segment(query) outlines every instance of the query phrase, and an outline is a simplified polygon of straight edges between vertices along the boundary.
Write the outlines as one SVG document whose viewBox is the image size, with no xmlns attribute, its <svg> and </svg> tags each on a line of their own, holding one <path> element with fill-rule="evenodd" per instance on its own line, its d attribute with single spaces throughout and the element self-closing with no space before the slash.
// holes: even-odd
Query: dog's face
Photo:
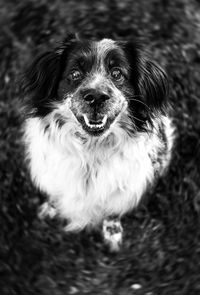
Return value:
<svg viewBox="0 0 200 295">
<path fill-rule="evenodd" d="M 63 43 L 60 48 L 42 55 L 35 61 L 25 75 L 24 85 L 24 89 L 30 96 L 29 102 L 31 113 L 37 116 L 44 116 L 51 112 L 55 103 L 60 104 L 66 109 L 66 114 L 69 110 L 77 122 L 81 126 L 83 131 L 92 136 L 99 136 L 109 129 L 112 124 L 116 122 L 128 132 L 134 132 L 138 129 L 142 130 L 151 118 L 153 112 L 157 110 L 161 110 L 167 94 L 167 88 L 166 77 L 163 71 L 157 66 L 145 57 L 140 49 L 135 45 L 129 42 L 114 41 L 110 39 L 105 39 L 98 41 L 77 40 L 74 36 L 70 36 Z"/>
<path fill-rule="evenodd" d="M 129 82 L 129 66 L 123 50 L 114 41 L 107 39 L 97 42 L 77 42 L 69 54 L 64 71 L 62 79 L 58 87 L 58 98 L 62 100 L 69 100 L 69 107 L 77 120 L 81 123 L 83 129 L 88 133 L 92 135 L 99 135 L 104 132 L 127 107 L 127 101 L 125 93 L 131 86 Z"/>
</svg>

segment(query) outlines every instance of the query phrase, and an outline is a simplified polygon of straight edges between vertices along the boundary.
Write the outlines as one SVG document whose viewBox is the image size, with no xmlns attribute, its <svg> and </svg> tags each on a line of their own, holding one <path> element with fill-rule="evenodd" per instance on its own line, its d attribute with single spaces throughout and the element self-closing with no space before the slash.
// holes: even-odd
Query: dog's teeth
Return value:
<svg viewBox="0 0 200 295">
<path fill-rule="evenodd" d="M 83 116 L 85 121 L 86 125 L 92 129 L 99 129 L 103 127 L 106 123 L 107 119 L 107 118 L 106 114 L 103 119 L 101 124 L 90 124 L 88 119 L 86 115 Z"/>
</svg>

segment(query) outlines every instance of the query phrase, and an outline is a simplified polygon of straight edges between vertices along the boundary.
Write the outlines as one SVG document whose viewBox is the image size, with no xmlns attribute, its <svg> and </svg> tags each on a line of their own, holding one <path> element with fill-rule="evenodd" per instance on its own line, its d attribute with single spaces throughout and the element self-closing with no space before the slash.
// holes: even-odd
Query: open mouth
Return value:
<svg viewBox="0 0 200 295">
<path fill-rule="evenodd" d="M 101 134 L 102 133 L 107 129 L 108 123 L 108 118 L 106 114 L 105 116 L 100 119 L 96 120 L 92 120 L 87 117 L 88 116 L 84 114 L 83 117 L 83 127 L 86 131 L 92 135 L 96 136 Z"/>
</svg>

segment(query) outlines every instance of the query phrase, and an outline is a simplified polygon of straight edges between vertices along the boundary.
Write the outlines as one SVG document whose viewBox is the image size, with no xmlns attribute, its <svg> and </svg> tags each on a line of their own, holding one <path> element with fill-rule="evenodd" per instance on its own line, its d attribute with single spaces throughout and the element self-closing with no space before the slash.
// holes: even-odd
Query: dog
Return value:
<svg viewBox="0 0 200 295">
<path fill-rule="evenodd" d="M 170 109 L 168 99 L 168 82 L 166 74 L 148 55 L 138 42 L 103 39 L 95 41 L 81 38 L 74 34 L 70 34 L 55 49 L 44 53 L 35 59 L 24 75 L 22 82 L 22 88 L 24 95 L 24 107 L 25 115 L 23 140 L 26 148 L 26 156 L 31 177 L 35 186 L 48 195 L 48 201 L 43 204 L 40 210 L 40 216 L 59 216 L 67 221 L 66 231 L 79 231 L 85 228 L 102 228 L 103 238 L 112 251 L 118 251 L 122 242 L 123 230 L 120 220 L 123 215 L 130 211 L 138 205 L 146 191 L 155 185 L 156 181 L 166 170 L 170 162 L 174 138 L 174 128 L 170 114 Z"/>
</svg>

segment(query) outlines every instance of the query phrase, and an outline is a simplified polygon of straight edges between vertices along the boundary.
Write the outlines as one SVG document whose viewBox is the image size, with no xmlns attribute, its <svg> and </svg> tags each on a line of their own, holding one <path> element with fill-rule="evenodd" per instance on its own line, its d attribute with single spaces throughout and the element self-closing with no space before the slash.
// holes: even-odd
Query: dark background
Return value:
<svg viewBox="0 0 200 295">
<path fill-rule="evenodd" d="M 200 2 L 196 0 L 136 0 L 66 1 L 62 0 L 24 1 L 0 0 L 0 295 L 27 295 L 31 294 L 54 295 L 74 294 L 155 295 L 174 294 L 187 295 L 200 294 L 200 151 L 200 36 Z M 170 82 L 170 99 L 174 105 L 174 121 L 177 127 L 177 138 L 171 167 L 167 176 L 161 180 L 153 193 L 149 193 L 149 201 L 123 219 L 125 233 L 123 249 L 116 255 L 109 254 L 98 235 L 84 232 L 77 234 L 67 234 L 62 231 L 62 224 L 56 220 L 40 221 L 37 216 L 38 207 L 41 201 L 41 195 L 33 188 L 23 161 L 23 149 L 21 143 L 21 128 L 20 93 L 17 79 L 37 53 L 55 46 L 69 31 L 81 31 L 85 36 L 92 37 L 110 36 L 114 38 L 128 39 L 137 37 L 144 40 L 154 59 L 167 70 Z"/>
</svg>

